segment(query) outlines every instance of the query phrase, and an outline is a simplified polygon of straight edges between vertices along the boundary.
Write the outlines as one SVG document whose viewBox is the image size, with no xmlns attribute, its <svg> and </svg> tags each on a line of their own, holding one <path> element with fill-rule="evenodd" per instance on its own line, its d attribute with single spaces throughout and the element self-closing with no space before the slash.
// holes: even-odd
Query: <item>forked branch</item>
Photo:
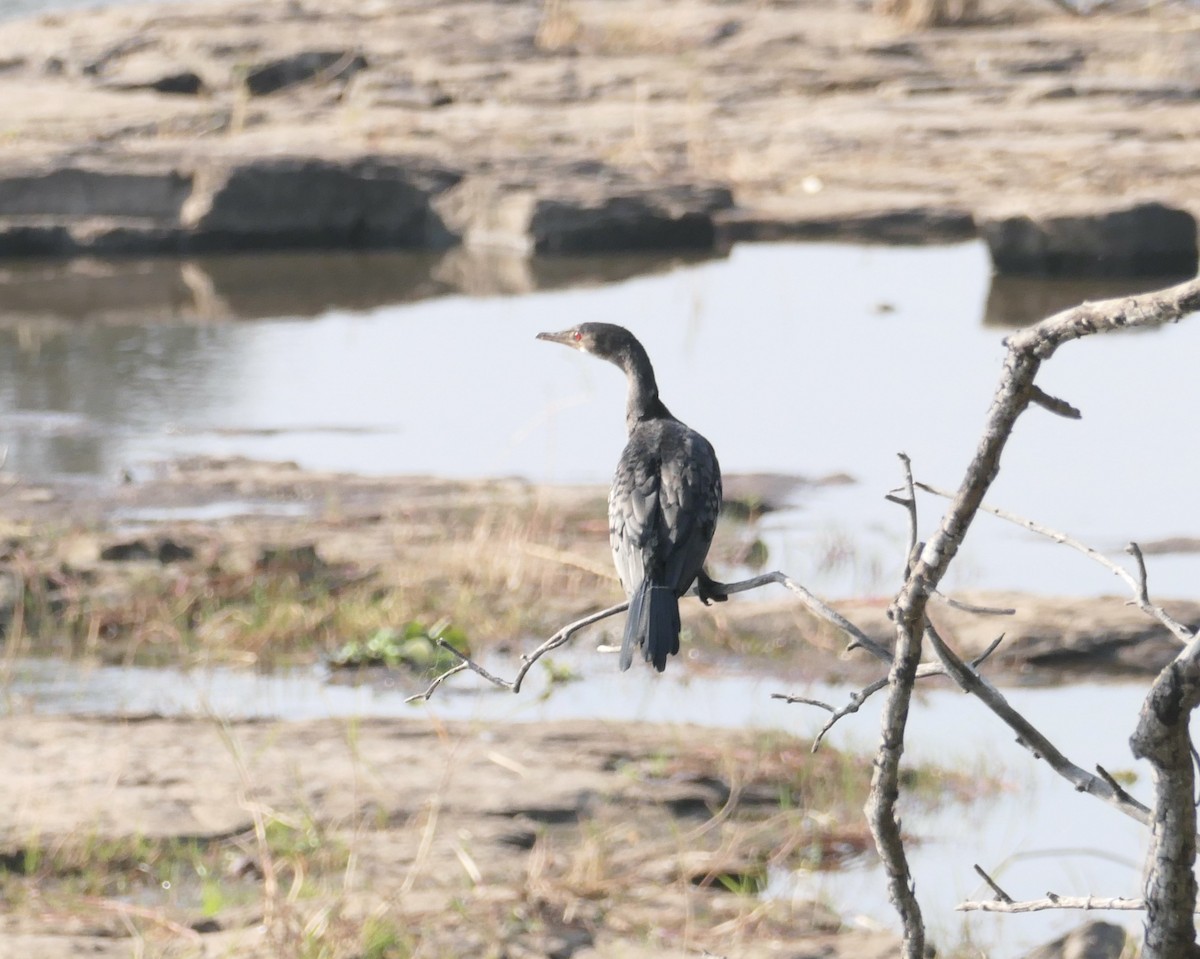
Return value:
<svg viewBox="0 0 1200 959">
<path fill-rule="evenodd" d="M 907 714 L 926 621 L 926 605 L 944 577 L 999 470 L 1001 457 L 1017 420 L 1032 402 L 1068 417 L 1074 410 L 1069 404 L 1045 394 L 1034 382 L 1042 362 L 1050 358 L 1061 345 L 1088 335 L 1173 322 L 1200 308 L 1200 283 L 1200 278 L 1162 291 L 1129 298 L 1082 304 L 1009 336 L 1002 374 L 983 428 L 982 437 L 960 485 L 937 530 L 921 548 L 889 612 L 896 629 L 896 651 L 867 810 L 872 832 L 888 873 L 889 895 L 903 922 L 905 959 L 923 959 L 924 929 L 908 875 L 895 812 L 899 764 L 903 749 Z M 954 662 L 944 655 L 944 644 L 937 650 L 949 670 Z"/>
<path fill-rule="evenodd" d="M 1138 578 L 1134 577 L 1128 570 L 1099 551 L 1069 535 L 1007 510 L 981 502 L 979 509 L 1080 552 L 1122 579 L 1130 588 L 1134 596 L 1134 601 L 1142 611 L 1158 621 L 1183 643 L 1189 642 L 1193 632 L 1185 625 L 1171 617 L 1162 607 L 1152 603 L 1149 598 L 1146 567 L 1140 548 L 1136 543 L 1130 543 L 1126 548 L 1126 552 L 1133 556 L 1138 568 Z M 948 491 L 924 482 L 916 482 L 917 488 L 941 497 L 953 498 L 954 494 Z"/>
<path fill-rule="evenodd" d="M 628 609 L 628 602 L 623 602 L 583 617 L 563 627 L 530 653 L 521 655 L 521 666 L 513 679 L 509 680 L 495 675 L 442 640 L 438 640 L 438 645 L 462 661 L 437 676 L 425 690 L 405 699 L 409 703 L 428 701 L 445 680 L 451 676 L 467 670 L 473 671 L 492 684 L 518 694 L 525 677 L 536 662 L 547 653 L 566 644 L 582 629 Z M 726 594 L 745 592 L 770 584 L 782 585 L 796 595 L 812 611 L 851 636 L 850 648 L 863 648 L 886 663 L 891 661 L 891 653 L 835 610 L 830 607 L 804 587 L 782 572 L 774 571 L 734 583 L 720 584 Z M 688 595 L 696 597 L 697 593 L 694 587 Z"/>
</svg>

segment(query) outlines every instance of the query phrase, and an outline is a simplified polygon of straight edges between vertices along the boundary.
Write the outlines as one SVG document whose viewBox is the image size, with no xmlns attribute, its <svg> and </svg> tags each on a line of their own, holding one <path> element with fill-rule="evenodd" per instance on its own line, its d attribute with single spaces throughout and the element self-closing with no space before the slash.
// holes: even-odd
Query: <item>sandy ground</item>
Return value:
<svg viewBox="0 0 1200 959">
<path fill-rule="evenodd" d="M 1 720 L 3 843 L 5 913 L 0 922 L 0 955 L 15 957 L 167 955 L 176 956 L 632 956 L 697 954 L 883 956 L 893 947 L 888 936 L 837 933 L 838 920 L 813 903 L 763 902 L 728 890 L 721 880 L 788 861 L 798 848 L 828 847 L 831 859 L 863 848 L 861 826 L 832 821 L 841 817 L 799 769 L 825 765 L 785 739 L 768 746 L 736 733 L 567 722 L 551 728 L 442 726 L 421 720 L 381 722 L 223 723 L 218 719 L 63 719 L 11 716 Z M 382 928 L 395 937 L 390 950 L 369 945 L 385 938 Z"/>
</svg>

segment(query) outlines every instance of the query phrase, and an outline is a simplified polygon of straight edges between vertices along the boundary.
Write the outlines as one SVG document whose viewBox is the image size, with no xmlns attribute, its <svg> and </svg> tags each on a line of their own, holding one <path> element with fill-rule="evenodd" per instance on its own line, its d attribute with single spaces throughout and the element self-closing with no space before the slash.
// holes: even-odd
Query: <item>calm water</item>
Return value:
<svg viewBox="0 0 1200 959">
<path fill-rule="evenodd" d="M 455 677 L 429 705 L 408 707 L 402 700 L 419 685 L 411 681 L 355 686 L 328 683 L 322 670 L 263 675 L 241 670 L 92 669 L 59 662 L 16 662 L 5 686 L 4 711 L 52 714 L 146 714 L 299 719 L 379 716 L 496 722 L 540 722 L 579 718 L 785 730 L 800 735 L 815 735 L 826 715 L 815 709 L 771 700 L 772 692 L 788 692 L 842 704 L 850 691 L 809 678 L 779 679 L 700 670 L 683 662 L 660 677 L 647 670 L 617 673 L 613 657 L 599 657 L 584 646 L 555 656 L 570 663 L 585 679 L 542 697 L 544 677 L 535 671 L 524 694 L 517 697 L 485 687 L 473 676 Z M 904 816 L 906 831 L 920 840 L 909 847 L 930 934 L 943 946 L 968 939 L 993 959 L 1015 957 L 1085 920 L 1074 912 L 1003 916 L 954 913 L 953 906 L 964 899 L 990 897 L 971 869 L 978 862 L 1018 898 L 1039 898 L 1048 890 L 1071 895 L 1138 895 L 1145 834 L 1139 826 L 1095 800 L 1078 793 L 1014 743 L 1012 733 L 968 696 L 944 687 L 925 687 L 912 709 L 906 758 L 977 772 L 997 785 L 978 801 L 930 813 L 913 810 Z M 1114 773 L 1137 768 L 1140 778 L 1131 791 L 1148 799 L 1148 771 L 1132 761 L 1126 743 L 1145 692 L 1145 683 L 1008 690 L 1009 698 L 1076 763 L 1088 769 L 1098 762 Z M 850 922 L 896 928 L 880 868 L 869 863 L 834 873 L 780 873 L 767 892 L 776 897 L 824 898 Z M 872 750 L 882 700 L 878 696 L 830 733 L 829 743 L 839 748 Z M 1098 917 L 1124 923 L 1136 935 L 1139 920 L 1134 914 L 1108 913 Z M 502 675 L 513 675 L 514 663 L 493 659 L 486 664 Z"/>
<path fill-rule="evenodd" d="M 917 249 L 788 244 L 738 246 L 727 259 L 489 261 L 382 254 L 306 255 L 104 264 L 9 264 L 0 271 L 0 441 L 8 450 L 7 469 L 35 479 L 63 475 L 109 480 L 124 469 L 141 476 L 147 463 L 188 453 L 237 454 L 344 471 L 484 476 L 513 474 L 551 482 L 606 483 L 623 442 L 623 381 L 610 365 L 534 339 L 535 333 L 585 320 L 614 320 L 634 328 L 654 357 L 664 398 L 673 411 L 712 439 L 726 472 L 773 471 L 815 478 L 846 472 L 855 485 L 799 490 L 792 509 L 764 524 L 772 563 L 829 595 L 890 591 L 903 547 L 905 518 L 882 498 L 900 480 L 896 451 L 910 453 L 919 479 L 954 488 L 971 454 L 998 377 L 1005 326 L 1108 291 L 1039 284 L 992 285 L 984 249 L 973 244 Z M 1200 321 L 1159 331 L 1097 338 L 1067 347 L 1043 370 L 1041 385 L 1083 409 L 1082 423 L 1033 410 L 1020 422 L 990 499 L 1118 554 L 1128 540 L 1197 535 L 1194 358 L 1200 354 Z M 1121 584 L 1097 565 L 986 516 L 972 529 L 951 585 L 1088 594 L 1118 590 Z M 1152 557 L 1152 587 L 1158 596 L 1195 596 L 1200 567 L 1195 554 Z M 940 500 L 921 502 L 926 533 L 942 513 Z"/>
</svg>

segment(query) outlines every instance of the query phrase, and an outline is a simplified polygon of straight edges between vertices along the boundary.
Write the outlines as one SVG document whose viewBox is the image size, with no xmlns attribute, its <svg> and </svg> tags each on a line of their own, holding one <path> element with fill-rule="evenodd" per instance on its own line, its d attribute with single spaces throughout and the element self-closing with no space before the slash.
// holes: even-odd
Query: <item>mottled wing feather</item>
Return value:
<svg viewBox="0 0 1200 959">
<path fill-rule="evenodd" d="M 618 574 L 628 596 L 647 577 L 682 594 L 691 584 L 702 567 L 712 539 L 721 500 L 720 470 L 714 453 L 706 439 L 675 420 L 638 426 L 646 432 L 632 435 L 618 465 L 609 500 L 610 538 Z"/>
</svg>

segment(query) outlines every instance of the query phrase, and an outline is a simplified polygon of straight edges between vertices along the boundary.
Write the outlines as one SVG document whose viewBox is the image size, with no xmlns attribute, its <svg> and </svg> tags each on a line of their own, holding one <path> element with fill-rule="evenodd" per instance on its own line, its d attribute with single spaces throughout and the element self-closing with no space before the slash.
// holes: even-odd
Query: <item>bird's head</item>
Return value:
<svg viewBox="0 0 1200 959">
<path fill-rule="evenodd" d="M 631 345 L 637 342 L 631 333 L 624 328 L 613 324 L 588 322 L 559 332 L 544 332 L 537 335 L 538 339 L 562 344 L 620 364 L 622 356 L 630 353 Z"/>
</svg>

